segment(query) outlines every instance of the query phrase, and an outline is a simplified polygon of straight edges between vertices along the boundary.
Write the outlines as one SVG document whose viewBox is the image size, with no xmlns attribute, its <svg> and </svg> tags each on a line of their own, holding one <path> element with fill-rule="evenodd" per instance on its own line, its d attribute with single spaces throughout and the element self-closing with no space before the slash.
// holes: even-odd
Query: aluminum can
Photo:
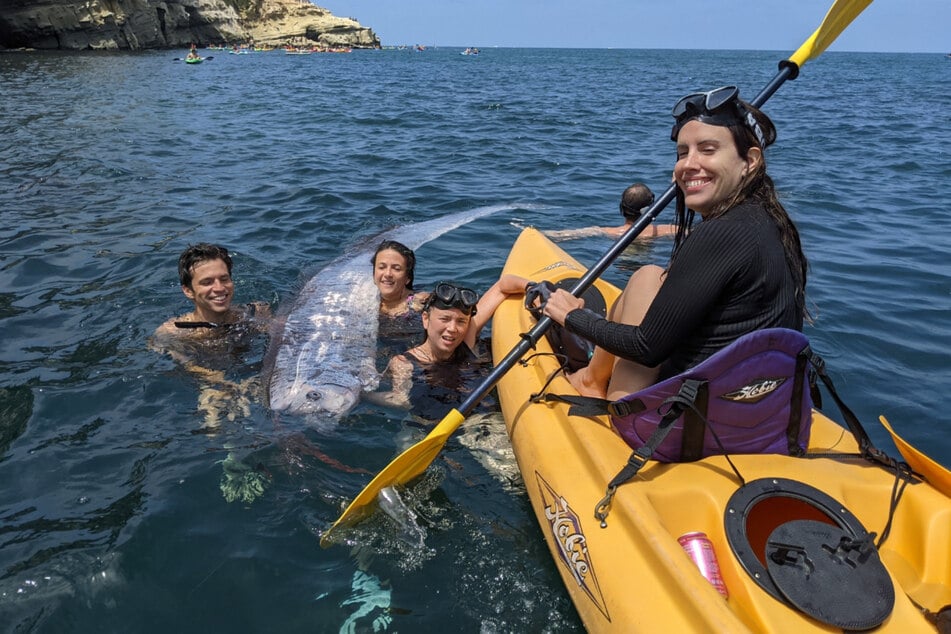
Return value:
<svg viewBox="0 0 951 634">
<path fill-rule="evenodd" d="M 694 562 L 703 576 L 709 581 L 724 598 L 728 598 L 728 591 L 722 576 L 714 548 L 712 543 L 704 532 L 690 532 L 679 537 L 678 541 L 686 552 Z"/>
</svg>

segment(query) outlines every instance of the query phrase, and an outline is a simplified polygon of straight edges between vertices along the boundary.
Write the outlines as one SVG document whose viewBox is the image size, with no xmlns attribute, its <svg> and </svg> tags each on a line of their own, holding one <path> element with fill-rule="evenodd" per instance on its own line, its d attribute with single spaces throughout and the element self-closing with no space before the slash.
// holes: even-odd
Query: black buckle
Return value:
<svg viewBox="0 0 951 634">
<path fill-rule="evenodd" d="M 635 468 L 635 474 L 649 461 L 653 453 L 653 449 L 644 444 L 632 453 L 628 460 L 628 464 Z"/>
<path fill-rule="evenodd" d="M 608 404 L 607 407 L 607 411 L 611 416 L 624 417 L 641 410 L 635 410 L 629 401 L 616 401 Z"/>
</svg>

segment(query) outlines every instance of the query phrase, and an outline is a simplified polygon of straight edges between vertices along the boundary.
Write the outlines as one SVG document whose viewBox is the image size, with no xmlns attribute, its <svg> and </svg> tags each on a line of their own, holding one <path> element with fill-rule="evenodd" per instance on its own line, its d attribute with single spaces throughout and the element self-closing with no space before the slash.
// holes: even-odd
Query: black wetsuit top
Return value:
<svg viewBox="0 0 951 634">
<path fill-rule="evenodd" d="M 231 371 L 242 367 L 247 357 L 255 358 L 257 354 L 248 354 L 264 343 L 265 325 L 260 321 L 259 306 L 253 302 L 233 309 L 239 313 L 237 322 L 225 324 L 217 324 L 209 322 L 175 322 L 175 326 L 182 331 L 200 332 L 203 336 L 189 337 L 166 337 L 159 342 L 162 347 L 175 351 L 202 367 L 213 370 Z M 253 363 L 260 365 L 260 359 L 256 359 Z"/>
<path fill-rule="evenodd" d="M 609 321 L 588 310 L 573 310 L 566 318 L 567 329 L 588 339 L 615 355 L 651 367 L 662 364 L 659 378 L 664 379 L 690 368 L 745 334 L 761 328 L 779 327 L 802 330 L 803 316 L 795 300 L 796 285 L 788 267 L 778 228 L 759 203 L 746 201 L 717 218 L 703 221 L 694 227 L 675 254 L 660 290 L 639 327 Z"/>
<path fill-rule="evenodd" d="M 489 372 L 489 364 L 482 362 L 465 344 L 461 344 L 453 358 L 447 361 L 424 364 L 410 354 L 403 355 L 413 364 L 412 386 L 409 397 L 412 412 L 423 419 L 439 421 L 453 409 L 458 407 L 480 383 Z M 497 403 L 488 396 L 480 402 L 475 411 L 489 411 L 497 408 Z"/>
<path fill-rule="evenodd" d="M 380 314 L 377 344 L 377 360 L 380 372 L 384 369 L 386 364 L 391 357 L 425 340 L 425 332 L 422 326 L 421 312 L 411 308 L 405 312 L 397 315 L 390 315 Z M 412 303 L 412 295 L 408 301 Z"/>
</svg>

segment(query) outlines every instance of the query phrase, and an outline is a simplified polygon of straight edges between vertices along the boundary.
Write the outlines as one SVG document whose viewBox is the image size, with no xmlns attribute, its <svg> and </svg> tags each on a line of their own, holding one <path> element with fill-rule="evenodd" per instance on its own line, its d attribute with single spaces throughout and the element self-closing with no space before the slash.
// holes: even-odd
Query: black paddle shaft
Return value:
<svg viewBox="0 0 951 634">
<path fill-rule="evenodd" d="M 643 231 L 676 196 L 676 184 L 672 183 L 668 188 L 582 277 L 571 290 L 572 295 L 579 297 L 604 273 L 611 264 Z M 522 339 L 493 369 L 490 373 L 457 409 L 465 418 L 475 407 L 495 386 L 505 373 L 515 365 L 529 350 L 533 349 L 552 324 L 551 318 L 545 315 L 529 332 L 521 335 Z M 797 64 L 784 59 L 779 65 L 779 72 L 750 103 L 759 109 L 778 89 L 787 80 L 795 79 L 800 71 Z"/>
</svg>

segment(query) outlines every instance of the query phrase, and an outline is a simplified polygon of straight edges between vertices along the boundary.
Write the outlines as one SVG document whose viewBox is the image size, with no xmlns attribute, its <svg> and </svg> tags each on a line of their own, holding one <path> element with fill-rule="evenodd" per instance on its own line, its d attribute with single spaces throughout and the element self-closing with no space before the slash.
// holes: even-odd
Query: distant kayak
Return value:
<svg viewBox="0 0 951 634">
<path fill-rule="evenodd" d="M 188 64 L 198 64 L 204 61 L 204 58 L 200 57 L 195 57 L 197 58 L 185 58 L 184 61 Z"/>
</svg>

